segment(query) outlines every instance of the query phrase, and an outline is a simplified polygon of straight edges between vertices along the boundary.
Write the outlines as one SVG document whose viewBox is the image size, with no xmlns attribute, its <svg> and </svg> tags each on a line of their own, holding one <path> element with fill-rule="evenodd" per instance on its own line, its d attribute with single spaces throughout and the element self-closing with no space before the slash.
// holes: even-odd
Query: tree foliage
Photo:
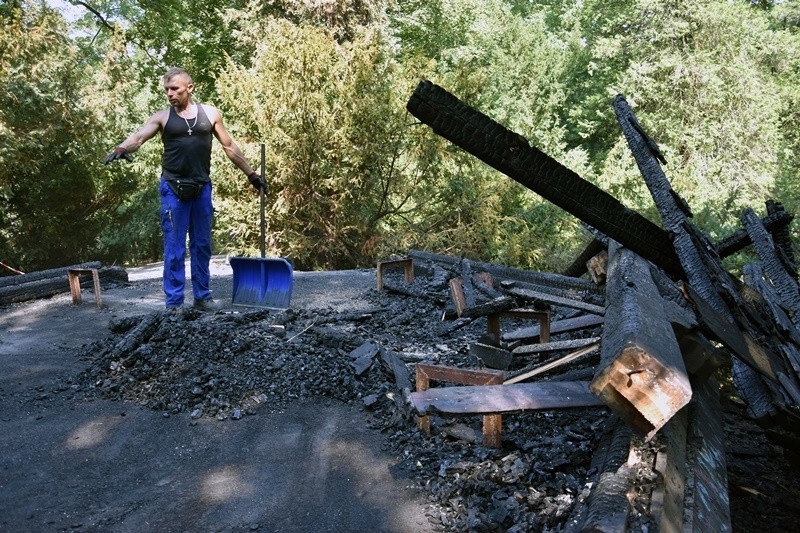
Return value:
<svg viewBox="0 0 800 533">
<path fill-rule="evenodd" d="M 165 103 L 159 76 L 168 66 L 181 65 L 194 74 L 197 99 L 221 108 L 227 126 L 253 165 L 258 163 L 259 144 L 267 145 L 269 253 L 291 257 L 299 268 L 340 268 L 364 265 L 412 246 L 526 267 L 557 270 L 569 263 L 589 236 L 571 216 L 415 123 L 403 108 L 419 79 L 430 79 L 658 223 L 658 216 L 619 129 L 610 103 L 615 94 L 625 94 L 643 124 L 667 155 L 666 175 L 694 209 L 696 223 L 717 238 L 734 229 L 743 206 L 760 207 L 767 197 L 782 201 L 791 212 L 799 207 L 800 20 L 795 2 L 611 0 L 443 0 L 391 2 L 380 0 L 69 0 L 86 15 L 72 26 L 38 2 L 20 0 L 3 4 L 0 49 L 0 258 L 31 268 L 93 256 L 111 261 L 132 262 L 157 259 L 160 252 L 156 189 L 160 151 L 156 139 L 139 152 L 133 165 L 102 166 L 99 159 Z M 218 148 L 214 149 L 215 239 L 219 252 L 254 254 L 258 250 L 258 202 L 244 178 Z"/>
</svg>

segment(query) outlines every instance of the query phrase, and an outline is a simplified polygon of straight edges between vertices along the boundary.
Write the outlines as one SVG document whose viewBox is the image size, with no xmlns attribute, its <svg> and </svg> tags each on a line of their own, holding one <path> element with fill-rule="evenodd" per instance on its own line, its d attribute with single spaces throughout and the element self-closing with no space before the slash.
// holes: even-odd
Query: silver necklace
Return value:
<svg viewBox="0 0 800 533">
<path fill-rule="evenodd" d="M 194 119 L 194 123 L 190 125 L 186 117 L 182 117 L 186 123 L 188 129 L 187 131 L 190 136 L 192 135 L 193 128 L 196 126 L 199 115 L 199 109 L 198 112 L 195 117 Z"/>
</svg>

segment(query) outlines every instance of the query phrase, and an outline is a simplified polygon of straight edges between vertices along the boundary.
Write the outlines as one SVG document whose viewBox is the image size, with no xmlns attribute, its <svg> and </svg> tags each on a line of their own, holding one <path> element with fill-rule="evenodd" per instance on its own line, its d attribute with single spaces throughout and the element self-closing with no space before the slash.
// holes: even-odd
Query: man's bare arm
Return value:
<svg viewBox="0 0 800 533">
<path fill-rule="evenodd" d="M 238 146 L 227 131 L 223 123 L 221 114 L 215 109 L 210 113 L 214 116 L 209 115 L 213 125 L 213 132 L 223 148 L 227 157 L 243 172 L 249 176 L 255 172 L 249 164 Z"/>
<path fill-rule="evenodd" d="M 119 146 L 123 148 L 126 152 L 131 153 L 139 149 L 143 144 L 154 136 L 162 129 L 165 122 L 164 114 L 168 115 L 168 111 L 162 110 L 152 115 L 148 121 L 137 131 L 124 140 Z"/>
</svg>

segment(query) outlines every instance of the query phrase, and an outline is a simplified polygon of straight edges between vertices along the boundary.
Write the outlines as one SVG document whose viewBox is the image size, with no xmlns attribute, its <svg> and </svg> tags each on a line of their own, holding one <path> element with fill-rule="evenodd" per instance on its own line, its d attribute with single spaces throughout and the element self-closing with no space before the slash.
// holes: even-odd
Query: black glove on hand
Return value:
<svg viewBox="0 0 800 533">
<path fill-rule="evenodd" d="M 121 159 L 125 159 L 129 162 L 133 161 L 132 155 L 128 153 L 126 149 L 119 145 L 112 153 L 108 154 L 104 160 L 104 163 L 107 164 L 115 160 Z"/>
<path fill-rule="evenodd" d="M 259 191 L 263 188 L 266 193 L 266 184 L 263 179 L 262 176 L 255 172 L 248 175 L 248 179 L 251 184 Z"/>
</svg>

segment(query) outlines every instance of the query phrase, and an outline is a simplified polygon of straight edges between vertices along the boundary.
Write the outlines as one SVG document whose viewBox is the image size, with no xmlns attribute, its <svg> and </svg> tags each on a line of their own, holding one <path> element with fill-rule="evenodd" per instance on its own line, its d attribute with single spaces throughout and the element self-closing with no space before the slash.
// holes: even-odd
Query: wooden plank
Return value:
<svg viewBox="0 0 800 533">
<path fill-rule="evenodd" d="M 607 320 L 602 339 L 601 362 L 590 387 L 616 414 L 649 440 L 691 399 L 692 390 L 676 337 L 664 311 L 658 291 L 650 275 L 648 263 L 630 250 L 620 247 L 615 243 L 609 250 L 609 271 L 606 302 Z"/>
<path fill-rule="evenodd" d="M 597 343 L 576 351 L 555 360 L 539 366 L 533 369 L 519 373 L 510 378 L 505 380 L 503 384 L 511 384 L 520 382 L 553 369 L 564 364 L 568 363 L 595 352 L 599 349 L 601 344 Z"/>
<path fill-rule="evenodd" d="M 688 409 L 683 409 L 663 428 L 662 433 L 667 444 L 657 454 L 656 458 L 655 469 L 661 475 L 656 488 L 651 495 L 650 514 L 661 533 L 683 533 L 683 513 L 685 497 Z"/>
<path fill-rule="evenodd" d="M 579 300 L 564 298 L 546 293 L 515 287 L 511 287 L 507 292 L 511 295 L 526 299 L 543 302 L 554 305 L 559 306 L 582 310 L 593 314 L 604 315 L 606 311 L 604 307 L 592 304 Z"/>
<path fill-rule="evenodd" d="M 587 263 L 587 269 L 592 280 L 598 284 L 605 284 L 607 277 L 607 269 L 608 255 L 606 250 L 602 250 L 595 256 L 590 259 Z"/>
<path fill-rule="evenodd" d="M 604 317 L 596 315 L 583 315 L 578 317 L 550 322 L 550 335 L 594 327 L 604 324 Z M 536 325 L 509 332 L 502 335 L 502 339 L 506 341 L 525 340 L 536 339 L 540 334 L 540 326 Z"/>
<path fill-rule="evenodd" d="M 517 347 L 512 350 L 513 355 L 523 356 L 533 354 L 545 353 L 551 351 L 568 350 L 580 348 L 596 343 L 600 340 L 600 337 L 590 337 L 582 339 L 575 339 L 560 341 L 552 341 L 547 343 L 529 344 L 522 345 Z"/>
<path fill-rule="evenodd" d="M 431 389 L 410 393 L 410 400 L 413 407 L 419 414 L 438 413 L 453 415 L 487 414 L 582 407 L 598 407 L 604 404 L 588 390 L 588 382 L 538 382 L 536 383 L 521 383 L 499 386 L 457 386 Z"/>
</svg>

